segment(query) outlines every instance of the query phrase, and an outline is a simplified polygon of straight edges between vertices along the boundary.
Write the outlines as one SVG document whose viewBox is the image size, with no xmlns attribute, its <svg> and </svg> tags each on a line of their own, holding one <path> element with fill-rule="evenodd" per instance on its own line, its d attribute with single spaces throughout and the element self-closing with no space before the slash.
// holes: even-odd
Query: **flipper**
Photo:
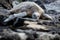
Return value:
<svg viewBox="0 0 60 40">
<path fill-rule="evenodd" d="M 47 14 L 43 14 L 44 17 L 45 15 L 45 17 L 50 19 L 53 20 L 53 18 L 49 15 Z"/>
</svg>

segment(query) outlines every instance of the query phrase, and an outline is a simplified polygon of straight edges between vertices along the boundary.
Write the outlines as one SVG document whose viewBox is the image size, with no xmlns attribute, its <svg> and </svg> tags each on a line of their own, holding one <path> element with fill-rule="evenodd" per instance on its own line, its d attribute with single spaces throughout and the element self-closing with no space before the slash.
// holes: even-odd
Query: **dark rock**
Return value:
<svg viewBox="0 0 60 40">
<path fill-rule="evenodd" d="M 3 8 L 7 9 L 11 9 L 12 7 L 11 1 L 12 2 L 13 1 L 9 0 L 0 0 L 0 4 Z"/>
<path fill-rule="evenodd" d="M 42 2 L 48 4 L 56 1 L 57 0 L 41 0 Z"/>
<path fill-rule="evenodd" d="M 14 31 L 10 32 L 6 31 L 1 34 L 0 32 L 1 37 L 0 35 L 0 38 L 2 40 L 24 40 L 22 39 L 27 40 L 60 40 L 60 35 L 56 34 L 52 34 L 44 32 L 39 32 L 35 31 L 34 33 L 30 33 L 26 32 L 28 33 L 24 32 L 23 33 L 19 32 L 12 32 Z M 25 29 L 24 31 L 26 31 Z M 10 29 L 10 31 L 11 31 L 11 30 Z M 22 29 L 22 31 L 23 31 L 23 30 Z M 29 31 L 29 30 L 28 29 L 28 31 Z M 33 32 L 33 31 L 32 30 L 32 32 Z M 3 35 L 2 36 L 2 34 L 3 34 Z"/>
</svg>

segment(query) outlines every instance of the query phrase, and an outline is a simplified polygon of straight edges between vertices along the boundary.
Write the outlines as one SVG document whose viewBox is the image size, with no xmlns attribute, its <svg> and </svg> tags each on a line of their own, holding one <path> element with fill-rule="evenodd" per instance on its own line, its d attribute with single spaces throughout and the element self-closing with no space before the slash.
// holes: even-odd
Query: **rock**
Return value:
<svg viewBox="0 0 60 40">
<path fill-rule="evenodd" d="M 60 20 L 59 18 L 60 18 L 60 14 L 57 13 L 60 11 L 59 6 L 60 5 L 59 3 L 60 3 L 60 1 L 58 0 L 56 1 L 55 0 L 42 0 L 44 6 L 44 4 L 47 10 L 46 11 L 48 11 L 48 13 L 46 13 L 53 17 L 54 20 L 53 21 L 51 20 L 51 21 L 50 20 L 48 21 L 48 20 L 41 20 L 39 21 L 40 24 L 38 24 L 38 22 L 26 21 L 22 19 L 19 19 L 17 18 L 18 20 L 16 20 L 16 18 L 15 19 L 8 22 L 7 25 L 4 25 L 4 27 L 2 26 L 1 25 L 5 24 L 3 23 L 3 20 L 5 20 L 6 17 L 4 16 L 5 15 L 9 13 L 7 9 L 11 9 L 12 8 L 12 1 L 14 1 L 14 0 L 8 0 L 6 1 L 6 0 L 0 0 L 0 40 L 60 40 L 60 35 L 59 34 L 60 34 L 60 25 L 57 23 L 60 22 L 59 20 Z M 35 0 L 35 2 L 41 6 L 40 3 L 38 2 L 39 0 L 38 1 Z M 10 28 L 11 25 L 12 27 L 16 27 L 13 29 Z M 48 3 L 48 4 L 45 4 L 45 3 Z M 56 8 L 55 10 L 54 8 Z M 6 26 L 8 27 L 6 28 Z M 42 7 L 44 8 L 43 6 Z M 31 0 L 31 1 L 33 1 Z M 53 7 L 54 6 L 54 8 Z M 58 10 L 56 11 L 56 10 Z M 57 22 L 57 21 L 59 21 Z M 26 24 L 28 24 L 26 25 Z M 58 12 L 57 11 L 58 11 Z M 58 26 L 57 26 L 58 25 Z"/>
<path fill-rule="evenodd" d="M 1 34 L 0 32 L 1 37 L 0 38 L 1 40 L 60 40 L 60 35 L 57 34 L 51 34 L 46 32 L 37 32 L 37 31 L 34 32 L 34 31 L 31 31 L 32 33 L 29 33 L 30 31 L 28 30 L 27 31 L 29 31 L 29 32 L 25 32 L 26 30 L 24 30 L 24 32 L 21 33 L 21 32 L 14 32 L 13 30 L 12 32 L 6 31 Z M 10 30 L 11 31 L 11 30 Z M 23 31 L 23 30 L 22 31 Z M 3 35 L 2 35 L 3 34 Z"/>
<path fill-rule="evenodd" d="M 56 0 L 56 1 L 49 4 L 44 4 L 45 8 L 48 10 L 54 10 L 58 12 L 60 12 L 60 5 L 59 7 L 60 3 L 60 0 Z"/>
<path fill-rule="evenodd" d="M 0 0 L 0 4 L 3 8 L 7 9 L 11 9 L 12 7 L 11 1 L 12 2 L 13 1 L 9 0 Z"/>
<path fill-rule="evenodd" d="M 56 1 L 57 0 L 41 0 L 43 3 L 48 4 Z"/>
<path fill-rule="evenodd" d="M 25 27 L 30 28 L 37 30 L 43 29 L 44 30 L 49 30 L 49 28 L 45 25 L 38 25 L 37 22 L 35 22 L 25 21 L 25 23 L 30 24 Z"/>
</svg>

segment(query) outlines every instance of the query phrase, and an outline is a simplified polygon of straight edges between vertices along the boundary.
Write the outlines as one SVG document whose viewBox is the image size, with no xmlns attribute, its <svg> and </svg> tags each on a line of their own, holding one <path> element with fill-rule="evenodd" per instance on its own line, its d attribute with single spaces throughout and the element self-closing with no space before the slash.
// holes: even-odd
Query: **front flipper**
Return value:
<svg viewBox="0 0 60 40">
<path fill-rule="evenodd" d="M 50 15 L 46 14 L 43 14 L 43 16 L 51 20 L 53 20 L 53 19 Z"/>
</svg>

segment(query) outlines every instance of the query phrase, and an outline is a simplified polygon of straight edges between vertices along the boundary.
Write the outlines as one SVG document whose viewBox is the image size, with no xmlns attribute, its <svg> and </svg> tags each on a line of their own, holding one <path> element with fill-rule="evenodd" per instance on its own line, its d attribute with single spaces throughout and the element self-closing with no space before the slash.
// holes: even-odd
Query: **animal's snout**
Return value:
<svg viewBox="0 0 60 40">
<path fill-rule="evenodd" d="M 37 19 L 41 16 L 40 15 L 38 12 L 34 12 L 32 15 L 32 18 Z"/>
</svg>

